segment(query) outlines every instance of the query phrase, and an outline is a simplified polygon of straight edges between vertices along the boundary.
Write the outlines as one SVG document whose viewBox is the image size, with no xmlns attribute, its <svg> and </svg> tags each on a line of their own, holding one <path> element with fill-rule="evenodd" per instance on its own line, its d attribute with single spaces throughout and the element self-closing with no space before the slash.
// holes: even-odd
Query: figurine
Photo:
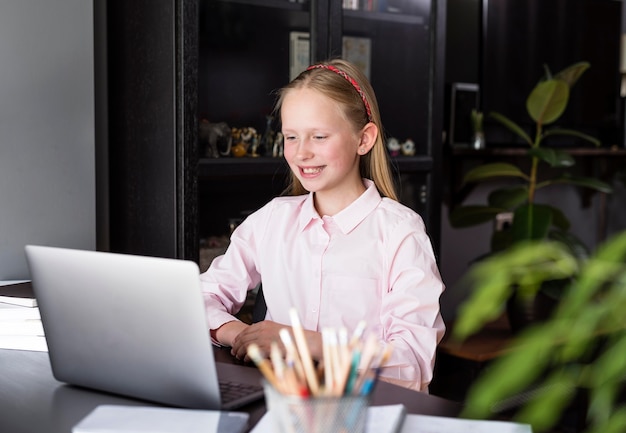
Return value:
<svg viewBox="0 0 626 433">
<path fill-rule="evenodd" d="M 283 135 L 280 131 L 275 134 L 274 143 L 273 141 L 272 156 L 274 157 L 283 157 L 284 152 L 284 148 Z"/>
<path fill-rule="evenodd" d="M 251 157 L 258 157 L 260 156 L 259 152 L 260 138 L 259 134 L 254 134 L 251 140 L 250 149 L 249 153 Z"/>
<path fill-rule="evenodd" d="M 273 116 L 266 116 L 266 121 L 265 130 L 259 144 L 259 151 L 262 155 L 269 156 L 272 154 L 275 135 L 272 125 L 274 118 Z"/>
<path fill-rule="evenodd" d="M 251 127 L 246 127 L 242 128 L 232 128 L 232 134 L 233 138 L 232 155 L 236 157 L 241 157 L 246 156 L 253 143 L 253 140 L 257 138 L 257 133 L 255 128 Z"/>
<path fill-rule="evenodd" d="M 409 139 L 406 140 L 406 141 L 402 143 L 401 147 L 401 151 L 404 156 L 414 156 L 416 152 L 416 146 L 413 140 Z"/>
<path fill-rule="evenodd" d="M 207 118 L 202 118 L 199 125 L 199 143 L 204 146 L 204 156 L 211 158 L 217 158 L 221 155 L 226 156 L 230 154 L 232 142 L 231 129 L 225 122 L 211 123 Z"/>
<path fill-rule="evenodd" d="M 401 146 L 399 142 L 396 138 L 392 137 L 388 139 L 387 146 L 390 156 L 395 157 L 399 155 L 400 154 Z"/>
</svg>

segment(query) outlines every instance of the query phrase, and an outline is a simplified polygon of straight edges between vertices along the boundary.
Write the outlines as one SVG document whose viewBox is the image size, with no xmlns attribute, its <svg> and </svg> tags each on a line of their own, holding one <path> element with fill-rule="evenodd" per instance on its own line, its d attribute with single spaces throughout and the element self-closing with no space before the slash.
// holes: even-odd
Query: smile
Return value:
<svg viewBox="0 0 626 433">
<path fill-rule="evenodd" d="M 323 169 L 323 167 L 302 167 L 301 170 L 303 174 L 311 175 L 320 173 Z"/>
</svg>

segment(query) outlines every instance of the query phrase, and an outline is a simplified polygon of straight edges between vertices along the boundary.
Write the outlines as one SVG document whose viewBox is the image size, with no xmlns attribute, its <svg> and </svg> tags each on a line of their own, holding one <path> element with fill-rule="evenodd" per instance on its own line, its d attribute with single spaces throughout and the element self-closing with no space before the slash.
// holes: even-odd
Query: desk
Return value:
<svg viewBox="0 0 626 433">
<path fill-rule="evenodd" d="M 70 433 L 73 426 L 98 405 L 107 404 L 153 406 L 157 405 L 133 399 L 125 398 L 62 384 L 53 378 L 47 353 L 9 350 L 0 349 L 0 432 L 13 433 Z M 459 404 L 437 397 L 413 391 L 380 381 L 375 390 L 372 405 L 381 405 L 403 403 L 407 408 L 408 413 L 437 415 L 442 416 L 457 416 L 461 408 Z M 261 401 L 247 406 L 241 410 L 250 414 L 250 426 L 255 425 L 265 412 L 265 403 Z M 227 350 L 215 349 L 217 362 L 235 362 Z"/>
<path fill-rule="evenodd" d="M 438 352 L 477 363 L 483 363 L 497 358 L 505 353 L 509 350 L 509 345 L 513 337 L 506 315 L 502 315 L 496 320 L 486 325 L 477 333 L 472 335 L 462 342 L 457 342 L 449 338 L 452 332 L 453 324 L 449 324 L 449 329 L 444 338 L 438 347 Z"/>
</svg>

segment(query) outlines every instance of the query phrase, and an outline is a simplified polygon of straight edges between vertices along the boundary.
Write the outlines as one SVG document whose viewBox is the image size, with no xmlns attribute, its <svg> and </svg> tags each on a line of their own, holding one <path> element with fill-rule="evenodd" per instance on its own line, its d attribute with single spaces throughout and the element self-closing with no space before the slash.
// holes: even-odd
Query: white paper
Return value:
<svg viewBox="0 0 626 433">
<path fill-rule="evenodd" d="M 457 418 L 409 414 L 405 417 L 405 421 L 401 432 L 404 433 L 532 433 L 532 429 L 530 425 L 503 421 L 479 420 L 473 420 Z"/>
<path fill-rule="evenodd" d="M 8 349 L 17 350 L 34 351 L 47 352 L 48 350 L 46 338 L 42 336 L 0 336 L 0 349 Z"/>
<path fill-rule="evenodd" d="M 26 307 L 8 304 L 0 303 L 0 349 L 6 349 L 36 351 L 40 351 L 47 352 L 48 350 L 40 317 L 40 310 L 36 307 Z"/>
<path fill-rule="evenodd" d="M 41 320 L 37 319 L 26 319 L 24 320 L 0 320 L 0 336 L 44 336 L 43 326 Z"/>
<path fill-rule="evenodd" d="M 100 405 L 72 428 L 72 433 L 179 433 L 223 433 L 230 432 L 237 433 L 242 431 L 246 427 L 249 416 L 247 413 L 233 412 L 224 412 L 216 410 L 201 410 L 169 408 L 132 406 Z"/>
<path fill-rule="evenodd" d="M 40 319 L 40 312 L 38 307 L 28 307 L 5 303 L 0 302 L 0 322 L 7 321 L 25 320 L 29 320 Z"/>
</svg>

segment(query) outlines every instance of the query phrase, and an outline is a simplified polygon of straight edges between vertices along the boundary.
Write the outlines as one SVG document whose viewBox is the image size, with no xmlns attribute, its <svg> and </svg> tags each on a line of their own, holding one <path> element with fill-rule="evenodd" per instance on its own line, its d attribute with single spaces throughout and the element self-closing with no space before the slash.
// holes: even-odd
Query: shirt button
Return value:
<svg viewBox="0 0 626 433">
<path fill-rule="evenodd" d="M 313 313 L 316 313 L 317 311 L 316 307 L 315 309 L 314 307 L 312 310 Z"/>
</svg>

